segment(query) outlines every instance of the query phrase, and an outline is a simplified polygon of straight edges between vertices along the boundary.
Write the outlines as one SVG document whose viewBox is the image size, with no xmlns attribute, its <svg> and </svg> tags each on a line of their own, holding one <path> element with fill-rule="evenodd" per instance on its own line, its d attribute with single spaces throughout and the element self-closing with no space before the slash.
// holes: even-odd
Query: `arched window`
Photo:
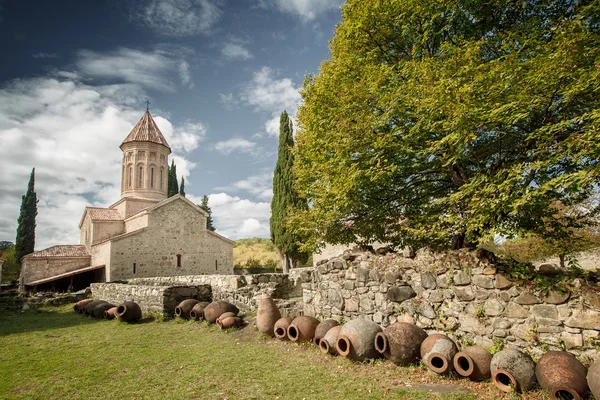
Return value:
<svg viewBox="0 0 600 400">
<path fill-rule="evenodd" d="M 132 182 L 133 170 L 132 166 L 129 166 L 128 171 L 127 186 L 128 188 L 132 188 Z"/>
<path fill-rule="evenodd" d="M 154 188 L 154 167 L 152 167 L 150 173 L 150 187 L 153 188 Z"/>
<path fill-rule="evenodd" d="M 138 183 L 138 187 L 143 187 L 143 168 L 141 165 L 139 168 Z"/>
<path fill-rule="evenodd" d="M 182 256 L 181 254 L 177 254 L 176 256 L 177 260 L 177 267 L 181 267 L 182 266 L 181 264 Z"/>
<path fill-rule="evenodd" d="M 163 190 L 164 190 L 164 177 L 163 179 L 164 172 L 164 168 L 161 168 L 160 171 L 160 189 Z"/>
</svg>

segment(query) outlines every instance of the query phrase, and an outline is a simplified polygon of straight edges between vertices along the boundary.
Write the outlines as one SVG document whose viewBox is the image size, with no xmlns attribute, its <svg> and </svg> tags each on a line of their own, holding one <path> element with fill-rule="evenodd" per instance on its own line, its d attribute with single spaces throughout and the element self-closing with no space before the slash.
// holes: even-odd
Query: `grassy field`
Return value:
<svg viewBox="0 0 600 400">
<path fill-rule="evenodd" d="M 236 331 L 222 331 L 205 323 L 176 320 L 161 322 L 148 317 L 141 323 L 129 325 L 115 321 L 98 321 L 72 312 L 70 306 L 19 313 L 0 313 L 0 398 L 5 399 L 304 399 L 476 399 L 521 398 L 515 395 L 504 396 L 489 383 L 473 383 L 466 380 L 439 377 L 421 367 L 402 368 L 382 360 L 356 365 L 345 358 L 322 355 L 313 344 L 298 345 L 288 342 L 282 342 L 260 335 L 252 326 Z M 458 384 L 471 390 L 474 394 L 433 395 L 411 390 L 408 387 L 422 383 Z M 532 392 L 522 397 L 529 399 L 548 399 L 542 392 Z"/>
</svg>

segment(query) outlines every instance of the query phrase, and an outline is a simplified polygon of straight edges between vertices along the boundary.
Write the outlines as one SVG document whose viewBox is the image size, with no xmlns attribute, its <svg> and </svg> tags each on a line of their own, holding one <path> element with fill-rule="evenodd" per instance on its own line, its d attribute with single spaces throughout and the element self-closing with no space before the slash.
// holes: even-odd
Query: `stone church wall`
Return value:
<svg viewBox="0 0 600 400">
<path fill-rule="evenodd" d="M 452 252 L 438 255 L 421 251 L 413 260 L 395 252 L 383 255 L 347 251 L 341 256 L 321 261 L 319 266 L 293 272 L 303 287 L 304 313 L 320 318 L 351 319 L 362 315 L 385 327 L 397 321 L 413 322 L 430 332 L 445 332 L 459 342 L 474 343 L 487 347 L 516 346 L 537 357 L 551 349 L 565 349 L 581 357 L 596 357 L 600 346 L 600 298 L 595 290 L 563 294 L 553 290 L 544 295 L 519 286 L 497 270 L 487 261 L 467 252 Z M 573 281 L 575 287 L 580 287 L 581 281 Z"/>
<path fill-rule="evenodd" d="M 231 242 L 214 236 L 206 231 L 205 226 L 206 221 L 204 216 L 195 210 L 183 200 L 176 200 L 152 211 L 148 216 L 148 227 L 131 235 L 125 235 L 121 238 L 113 240 L 111 251 L 111 273 L 110 280 L 120 280 L 139 277 L 193 275 L 210 274 L 231 274 L 233 266 L 233 246 Z M 177 266 L 177 254 L 181 255 L 181 266 Z"/>
<path fill-rule="evenodd" d="M 70 258 L 62 257 L 58 258 L 49 257 L 45 258 L 23 258 L 21 276 L 25 283 L 31 282 L 57 275 L 73 271 L 90 265 L 90 257 L 82 257 Z"/>
</svg>

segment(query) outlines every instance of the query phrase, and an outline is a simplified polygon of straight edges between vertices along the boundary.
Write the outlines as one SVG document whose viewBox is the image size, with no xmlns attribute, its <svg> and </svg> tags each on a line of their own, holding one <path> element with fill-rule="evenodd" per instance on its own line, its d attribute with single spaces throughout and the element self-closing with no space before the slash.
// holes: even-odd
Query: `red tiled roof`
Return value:
<svg viewBox="0 0 600 400">
<path fill-rule="evenodd" d="M 149 112 L 147 110 L 123 142 L 121 146 L 126 143 L 139 141 L 144 142 L 151 142 L 161 144 L 170 149 L 170 147 Z"/>
<path fill-rule="evenodd" d="M 90 207 L 86 207 L 86 210 L 90 217 L 93 221 L 119 221 L 124 220 L 123 216 L 116 209 L 102 208 Z"/>
<path fill-rule="evenodd" d="M 85 245 L 56 245 L 43 250 L 38 251 L 24 256 L 24 258 L 35 258 L 58 257 L 89 257 L 90 255 Z"/>
</svg>

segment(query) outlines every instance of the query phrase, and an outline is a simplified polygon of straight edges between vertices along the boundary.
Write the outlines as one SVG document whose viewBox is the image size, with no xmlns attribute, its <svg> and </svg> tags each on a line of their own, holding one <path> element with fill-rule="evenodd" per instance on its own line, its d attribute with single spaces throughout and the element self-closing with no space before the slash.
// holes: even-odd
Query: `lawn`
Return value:
<svg viewBox="0 0 600 400">
<path fill-rule="evenodd" d="M 314 345 L 282 342 L 260 335 L 251 325 L 239 331 L 222 331 L 205 323 L 177 320 L 163 321 L 146 318 L 143 323 L 131 324 L 94 319 L 72 312 L 70 306 L 15 313 L 0 313 L 0 398 L 5 399 L 201 399 L 374 399 L 387 398 L 410 399 L 430 399 L 433 395 L 406 388 L 421 383 L 459 384 L 477 395 L 463 394 L 439 395 L 439 399 L 515 399 L 521 396 L 504 396 L 489 383 L 473 383 L 466 380 L 439 377 L 421 367 L 401 368 L 381 359 L 371 363 L 355 364 L 346 359 L 322 355 Z M 540 392 L 532 392 L 523 397 L 529 399 L 550 398 Z"/>
</svg>

